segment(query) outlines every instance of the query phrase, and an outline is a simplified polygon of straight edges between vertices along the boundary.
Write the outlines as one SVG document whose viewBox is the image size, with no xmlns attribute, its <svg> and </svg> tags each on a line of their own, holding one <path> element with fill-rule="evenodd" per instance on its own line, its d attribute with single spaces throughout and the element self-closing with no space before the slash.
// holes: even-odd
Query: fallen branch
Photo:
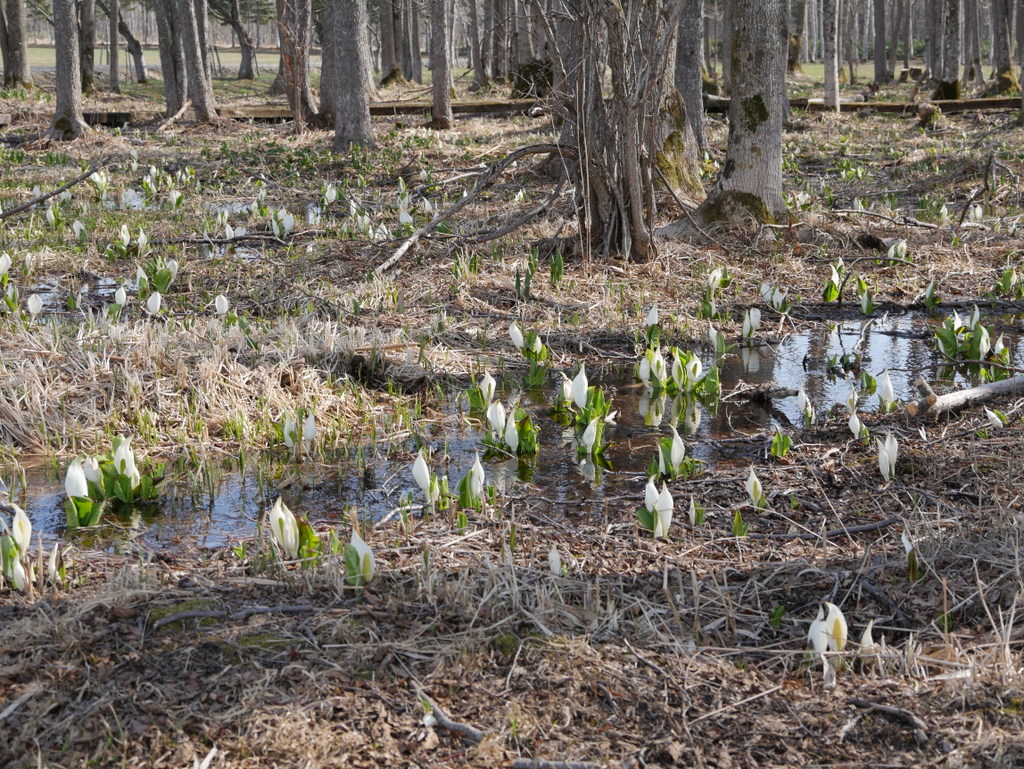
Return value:
<svg viewBox="0 0 1024 769">
<path fill-rule="evenodd" d="M 6 219 L 35 206 L 60 194 L 81 182 L 96 172 L 112 162 L 113 157 L 108 157 L 57 189 L 38 196 L 28 201 L 6 211 L 0 212 L 0 220 Z"/>
<path fill-rule="evenodd" d="M 513 761 L 511 765 L 511 769 L 603 769 L 606 765 L 592 762 L 582 761 L 550 761 L 542 759 L 519 758 Z"/>
<path fill-rule="evenodd" d="M 483 741 L 485 734 L 468 724 L 453 721 L 434 701 L 421 690 L 417 688 L 419 698 L 430 707 L 430 713 L 438 725 L 449 731 L 460 735 L 473 744 L 477 744 Z"/>
<path fill-rule="evenodd" d="M 155 129 L 156 133 L 165 130 L 182 116 L 192 105 L 191 99 L 186 99 L 184 103 L 178 111 L 168 118 Z"/>
<path fill-rule="evenodd" d="M 1024 391 L 1024 374 L 938 396 L 924 379 L 918 379 L 915 384 L 922 396 L 919 400 L 907 403 L 907 413 L 913 416 L 936 416 L 968 406 L 986 402 L 1003 395 L 1017 394 Z"/>
<path fill-rule="evenodd" d="M 820 534 L 811 532 L 766 534 L 752 533 L 746 536 L 751 539 L 777 539 L 781 540 L 804 539 L 809 540 L 828 539 L 845 536 L 850 534 L 874 531 L 894 525 L 903 519 L 896 517 L 890 517 L 877 522 L 831 530 Z"/>
<path fill-rule="evenodd" d="M 923 720 L 909 711 L 899 708 L 872 702 L 858 698 L 850 698 L 849 703 L 857 707 L 873 710 L 894 719 L 902 722 L 913 729 L 921 733 L 924 739 L 923 741 L 927 741 L 927 736 L 925 730 L 927 725 Z"/>
<path fill-rule="evenodd" d="M 160 618 L 154 621 L 152 627 L 154 631 L 166 625 L 189 619 L 223 618 L 228 616 L 226 611 L 212 610 L 186 610 Z"/>
<path fill-rule="evenodd" d="M 430 233 L 442 222 L 460 210 L 473 200 L 488 186 L 493 183 L 508 166 L 525 156 L 551 153 L 576 155 L 576 148 L 557 144 L 539 144 L 520 148 L 490 166 L 478 179 L 472 190 L 466 193 L 461 199 L 444 211 L 438 213 L 426 224 L 418 229 L 387 259 L 375 268 L 375 275 L 383 274 L 401 259 L 421 238 Z"/>
</svg>

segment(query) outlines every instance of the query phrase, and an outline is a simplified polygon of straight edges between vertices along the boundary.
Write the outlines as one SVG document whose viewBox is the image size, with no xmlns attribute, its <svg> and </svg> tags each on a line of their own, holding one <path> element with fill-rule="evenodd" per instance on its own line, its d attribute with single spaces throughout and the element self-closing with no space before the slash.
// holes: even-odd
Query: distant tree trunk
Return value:
<svg viewBox="0 0 1024 769">
<path fill-rule="evenodd" d="M 480 31 L 481 44 L 480 49 L 484 69 L 492 80 L 498 80 L 497 65 L 494 56 L 493 40 L 495 20 L 495 0 L 481 0 L 483 9 L 483 25 Z"/>
<path fill-rule="evenodd" d="M 469 29 L 474 77 L 470 87 L 470 91 L 476 91 L 489 84 L 490 78 L 481 44 L 480 23 L 478 4 L 480 0 L 468 0 L 469 8 Z"/>
<path fill-rule="evenodd" d="M 25 7 L 25 0 L 6 0 L 5 4 L 8 47 L 7 59 L 4 72 L 4 85 L 8 87 L 32 87 L 33 81 L 28 57 L 26 12 Z"/>
<path fill-rule="evenodd" d="M 340 76 L 337 67 L 338 56 L 334 50 L 337 42 L 334 36 L 329 32 L 337 26 L 334 17 L 337 8 L 332 3 L 325 3 L 323 9 L 321 20 L 321 73 L 319 85 L 319 102 L 317 120 L 318 127 L 325 128 L 332 128 L 334 116 L 336 112 L 335 97 L 338 87 L 337 80 Z"/>
<path fill-rule="evenodd" d="M 695 218 L 709 225 L 726 222 L 733 223 L 748 219 L 759 221 L 778 221 L 785 217 L 786 209 L 782 194 L 782 132 L 786 97 L 784 77 L 786 52 L 778 30 L 782 27 L 786 5 L 784 0 L 733 0 L 731 19 L 732 32 L 731 93 L 729 112 L 729 132 L 726 159 L 721 172 L 708 197 L 695 213 Z"/>
<path fill-rule="evenodd" d="M 79 0 L 79 43 L 80 65 L 83 93 L 92 93 L 95 89 L 95 0 Z"/>
<path fill-rule="evenodd" d="M 7 74 L 10 69 L 10 59 L 11 55 L 6 20 L 6 12 L 2 0 L 0 0 L 0 63 L 2 63 L 4 78 L 3 84 L 7 86 L 6 80 Z"/>
<path fill-rule="evenodd" d="M 369 75 L 370 67 L 368 62 L 369 48 L 367 37 L 367 12 L 365 3 L 361 0 L 326 0 L 335 6 L 332 14 L 334 27 L 332 33 L 337 44 L 333 48 L 338 72 L 353 73 L 351 78 L 336 78 L 337 93 L 334 100 L 336 104 L 334 150 L 339 153 L 348 152 L 353 145 L 373 145 L 374 141 L 369 112 L 369 102 L 372 85 Z"/>
<path fill-rule="evenodd" d="M 806 13 L 806 0 L 794 0 L 791 9 L 791 23 L 788 41 L 787 72 L 792 73 L 802 72 L 801 61 L 801 55 L 804 43 L 804 33 Z"/>
<path fill-rule="evenodd" d="M 893 0 L 894 17 L 889 27 L 889 46 L 887 68 L 890 77 L 895 77 L 898 46 L 901 31 L 904 25 L 904 15 L 906 12 L 907 0 Z"/>
<path fill-rule="evenodd" d="M 118 28 L 120 35 L 124 39 L 126 48 L 133 59 L 137 83 L 148 83 L 148 74 L 142 46 L 125 21 L 123 13 L 119 9 L 115 16 L 118 20 Z M 110 17 L 111 10 L 104 0 L 96 0 L 97 6 Z M 154 2 L 154 11 L 159 3 Z"/>
<path fill-rule="evenodd" d="M 109 66 L 108 89 L 114 93 L 120 93 L 119 74 L 119 47 L 118 20 L 120 16 L 120 0 L 110 0 L 109 25 Z"/>
<path fill-rule="evenodd" d="M 726 0 L 723 5 L 722 18 L 722 84 L 723 90 L 727 93 L 731 93 L 731 72 L 732 50 L 732 25 L 731 20 L 733 9 L 733 4 L 730 0 Z"/>
<path fill-rule="evenodd" d="M 199 34 L 199 25 L 196 15 L 196 7 L 192 0 L 178 0 L 177 6 L 180 22 L 179 32 L 181 37 L 184 57 L 188 96 L 191 101 L 197 120 L 201 122 L 214 122 L 217 118 L 216 107 L 207 68 L 204 59 Z"/>
<path fill-rule="evenodd" d="M 381 77 L 383 83 L 392 77 L 395 70 L 400 68 L 396 48 L 394 17 L 394 5 L 393 0 L 379 0 L 378 7 L 378 15 L 380 34 Z"/>
<path fill-rule="evenodd" d="M 886 50 L 887 35 L 886 24 L 886 0 L 874 0 L 873 8 L 874 16 L 874 34 L 873 49 L 874 71 L 874 82 L 879 85 L 889 82 L 888 64 Z"/>
<path fill-rule="evenodd" d="M 168 115 L 176 114 L 185 102 L 187 90 L 187 78 L 185 72 L 184 52 L 179 28 L 181 21 L 176 12 L 171 0 L 155 0 L 154 7 L 157 25 L 162 78 L 166 109 Z"/>
<path fill-rule="evenodd" d="M 826 110 L 839 111 L 839 80 L 838 13 L 837 0 L 824 0 L 822 15 L 824 76 L 824 105 Z"/>
<path fill-rule="evenodd" d="M 637 262 L 649 259 L 657 252 L 654 240 L 656 166 L 671 187 L 691 194 L 701 191 L 696 171 L 695 143 L 689 135 L 684 105 L 670 79 L 674 72 L 675 39 L 683 6 L 673 0 L 657 0 L 620 4 L 615 0 L 566 0 L 562 3 L 570 18 L 574 18 L 580 45 L 556 54 L 563 57 L 558 66 L 566 75 L 560 81 L 567 89 L 558 95 L 559 108 L 574 125 L 580 156 L 574 170 L 582 234 L 591 249 L 607 254 L 620 253 Z M 611 90 L 606 99 L 601 87 L 606 67 L 610 76 Z M 579 60 L 567 58 L 579 52 Z"/>
<path fill-rule="evenodd" d="M 430 56 L 430 65 L 432 80 L 432 119 L 429 127 L 440 130 L 446 130 L 452 127 L 453 120 L 451 90 L 451 66 L 449 56 L 448 20 L 449 8 L 449 0 L 432 0 L 430 17 L 431 33 Z"/>
<path fill-rule="evenodd" d="M 419 4 L 418 0 L 413 0 L 411 7 L 410 36 L 412 64 L 412 79 L 417 83 L 423 84 L 423 70 Z"/>
<path fill-rule="evenodd" d="M 905 0 L 906 4 L 906 11 L 903 30 L 904 42 L 904 68 L 909 71 L 910 67 L 910 63 L 913 53 L 913 38 L 912 36 L 913 22 L 914 0 Z"/>
<path fill-rule="evenodd" d="M 942 45 L 941 64 L 941 73 L 938 78 L 938 85 L 933 95 L 933 99 L 961 99 L 960 63 L 962 46 L 960 23 L 960 0 L 941 0 Z"/>
<path fill-rule="evenodd" d="M 492 70 L 494 81 L 503 82 L 507 79 L 509 73 L 508 62 L 507 29 L 506 17 L 508 0 L 487 0 L 493 4 L 493 25 L 491 29 L 491 46 Z"/>
<path fill-rule="evenodd" d="M 964 65 L 962 79 L 965 85 L 972 83 L 982 83 L 984 79 L 982 66 L 980 32 L 980 22 L 978 0 L 964 0 L 963 6 L 964 26 Z"/>
<path fill-rule="evenodd" d="M 237 79 L 257 79 L 259 71 L 252 39 L 242 20 L 242 16 L 240 0 L 211 0 L 208 7 L 215 14 L 216 20 L 230 27 L 238 41 L 240 52 L 240 61 Z"/>
<path fill-rule="evenodd" d="M 317 111 L 314 106 L 309 76 L 309 57 L 312 33 L 312 6 L 310 0 L 277 0 L 278 22 L 282 63 L 285 76 L 285 91 L 297 130 L 305 130 L 316 122 Z"/>
<path fill-rule="evenodd" d="M 286 76 L 283 56 L 279 54 L 277 72 L 274 80 L 268 90 L 268 95 L 273 96 L 285 95 L 287 79 Z"/>
<path fill-rule="evenodd" d="M 993 48 L 993 56 L 995 75 L 992 93 L 1007 93 L 1020 89 L 1020 83 L 1013 68 L 1011 52 L 1011 22 L 1013 13 L 1012 0 L 992 0 Z M 1019 46 L 1024 41 L 1018 41 Z"/>
<path fill-rule="evenodd" d="M 206 81 L 212 85 L 213 70 L 209 47 L 209 18 L 207 0 L 193 0 L 197 34 L 203 69 Z"/>
<path fill-rule="evenodd" d="M 52 6 L 56 55 L 55 114 L 46 136 L 58 142 L 77 138 L 88 130 L 82 114 L 82 102 L 79 43 L 74 0 L 53 0 Z"/>
<path fill-rule="evenodd" d="M 701 41 L 703 29 L 703 0 L 683 0 L 683 9 L 680 17 L 675 60 L 675 86 L 682 98 L 685 106 L 687 119 L 699 152 L 704 153 L 708 148 L 704 124 L 703 92 L 701 67 L 702 61 Z"/>
</svg>

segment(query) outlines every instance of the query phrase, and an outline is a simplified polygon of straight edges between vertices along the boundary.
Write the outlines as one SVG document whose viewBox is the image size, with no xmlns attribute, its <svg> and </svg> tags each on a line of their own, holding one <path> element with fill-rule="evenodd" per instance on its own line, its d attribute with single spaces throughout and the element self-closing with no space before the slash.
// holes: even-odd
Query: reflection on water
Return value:
<svg viewBox="0 0 1024 769">
<path fill-rule="evenodd" d="M 728 439 L 764 433 L 802 421 L 795 398 L 777 398 L 770 403 L 727 399 L 714 411 L 693 400 L 652 395 L 634 381 L 632 365 L 601 368 L 588 365 L 591 382 L 607 389 L 619 416 L 607 430 L 609 471 L 577 460 L 572 429 L 556 423 L 549 411 L 552 392 L 522 394 L 506 379 L 501 396 L 506 402 L 517 397 L 532 414 L 541 436 L 541 452 L 533 463 L 501 458 L 486 462 L 487 483 L 522 500 L 544 515 L 570 517 L 630 509 L 642 498 L 645 468 L 655 455 L 655 441 L 677 423 L 690 455 L 711 468 L 718 464 L 748 463 L 762 448 L 759 444 Z M 411 439 L 398 445 L 364 446 L 359 459 L 338 456 L 323 464 L 283 465 L 280 453 L 255 466 L 207 468 L 207 479 L 197 488 L 190 483 L 169 481 L 163 488 L 160 505 L 137 511 L 97 534 L 77 534 L 89 544 L 120 546 L 135 539 L 155 548 L 220 547 L 253 535 L 262 512 L 279 491 L 293 511 L 305 514 L 316 524 L 344 524 L 349 507 L 374 520 L 393 515 L 415 487 L 409 468 L 416 444 Z M 831 374 L 829 364 L 851 351 L 862 337 L 862 322 L 852 321 L 787 336 L 775 346 L 736 350 L 719 361 L 724 394 L 742 384 L 806 390 L 822 420 L 833 404 L 844 403 L 856 377 Z M 934 376 L 938 361 L 929 328 L 939 321 L 906 316 L 879 320 L 860 344 L 862 369 L 875 375 L 888 368 L 898 400 L 914 397 L 914 382 L 920 375 Z M 431 471 L 448 474 L 453 491 L 482 448 L 483 425 L 464 418 L 465 398 L 459 393 L 450 393 L 447 422 L 426 432 L 423 437 L 431 451 Z M 28 473 L 27 509 L 36 528 L 52 538 L 64 524 L 63 489 L 59 480 L 38 469 Z M 1004 340 L 1016 365 L 1024 363 L 1021 338 L 1007 333 Z M 861 398 L 860 411 L 876 411 L 877 397 Z M 712 355 L 702 354 L 705 369 L 715 362 Z M 418 491 L 412 495 L 414 506 L 421 502 Z"/>
</svg>

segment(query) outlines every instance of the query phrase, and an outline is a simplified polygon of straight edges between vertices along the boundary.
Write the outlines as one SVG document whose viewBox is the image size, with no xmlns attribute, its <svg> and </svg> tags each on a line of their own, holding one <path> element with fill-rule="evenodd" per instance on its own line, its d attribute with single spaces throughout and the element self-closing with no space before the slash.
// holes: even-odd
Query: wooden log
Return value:
<svg viewBox="0 0 1024 769">
<path fill-rule="evenodd" d="M 907 413 L 913 416 L 937 416 L 962 408 L 986 402 L 1000 396 L 1024 392 L 1024 374 L 1006 379 L 988 383 L 974 387 L 941 395 L 937 395 L 925 380 L 919 379 L 915 383 L 922 397 L 907 404 Z"/>
<path fill-rule="evenodd" d="M 993 98 L 966 99 L 956 100 L 938 100 L 928 102 L 942 109 L 943 114 L 974 111 L 1020 109 L 1020 97 L 1004 98 Z M 858 112 L 866 108 L 878 113 L 906 114 L 908 116 L 917 116 L 918 103 L 865 101 L 847 101 L 839 103 L 840 112 Z M 825 111 L 823 99 L 795 98 L 790 100 L 790 108 L 818 112 Z M 728 111 L 729 99 L 705 94 L 704 101 L 706 112 L 724 113 Z"/>
</svg>

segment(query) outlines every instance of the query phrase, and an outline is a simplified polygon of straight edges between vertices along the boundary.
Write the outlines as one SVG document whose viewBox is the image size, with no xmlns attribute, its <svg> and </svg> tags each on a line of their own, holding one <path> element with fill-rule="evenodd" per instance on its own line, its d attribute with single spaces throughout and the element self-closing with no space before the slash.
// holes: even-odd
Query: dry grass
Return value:
<svg viewBox="0 0 1024 769">
<path fill-rule="evenodd" d="M 308 570 L 261 565 L 266 543 L 253 542 L 247 563 L 228 552 L 106 554 L 72 549 L 72 584 L 56 592 L 0 595 L 0 764 L 60 766 L 493 766 L 519 756 L 626 766 L 1019 766 L 1024 760 L 1024 644 L 1020 459 L 1024 436 L 1019 398 L 995 404 L 1013 419 L 1003 431 L 988 431 L 974 412 L 927 424 L 902 414 L 864 416 L 873 433 L 896 432 L 902 446 L 896 481 L 880 485 L 873 450 L 848 442 L 843 418 L 796 430 L 789 462 L 762 462 L 766 435 L 734 435 L 730 445 L 756 461 L 772 510 L 743 512 L 753 536 L 731 537 L 732 512 L 744 504 L 745 462 L 671 485 L 678 501 L 692 494 L 709 509 L 705 526 L 691 527 L 680 510 L 669 541 L 653 541 L 635 527 L 637 495 L 611 499 L 598 515 L 554 508 L 541 487 L 519 486 L 459 535 L 448 516 L 382 525 L 368 532 L 381 572 L 366 591 L 346 588 L 336 562 Z M 806 116 L 789 135 L 787 179 L 794 191 L 806 182 L 819 198 L 797 227 L 717 234 L 718 245 L 664 244 L 660 260 L 637 266 L 595 256 L 569 258 L 562 283 L 551 285 L 543 259 L 528 303 L 514 298 L 514 281 L 536 239 L 574 233 L 566 201 L 527 229 L 495 243 L 471 245 L 449 236 L 426 242 L 391 274 L 367 276 L 399 243 L 340 236 L 343 213 L 298 226 L 291 243 L 255 242 L 255 259 L 205 255 L 198 242 L 165 246 L 183 264 L 164 319 L 155 323 L 134 303 L 119 324 L 67 314 L 44 326 L 8 317 L 0 341 L 0 433 L 8 443 L 7 471 L 28 457 L 103 449 L 116 432 L 135 433 L 146 453 L 173 459 L 187 449 L 231 456 L 272 441 L 271 421 L 313 401 L 330 447 L 372 432 L 394 438 L 413 428 L 411 402 L 434 406 L 429 385 L 489 367 L 518 367 L 505 333 L 511 319 L 542 332 L 558 369 L 586 361 L 633 359 L 646 308 L 658 302 L 668 339 L 703 344 L 705 323 L 695 318 L 705 274 L 715 265 L 728 265 L 737 289 L 723 298 L 721 330 L 733 337 L 762 280 L 785 286 L 800 301 L 786 320 L 766 314 L 763 341 L 853 314 L 817 301 L 831 261 L 840 256 L 871 284 L 882 311 L 916 306 L 932 278 L 947 309 L 982 300 L 1005 266 L 1020 266 L 1019 238 L 1007 230 L 1020 211 L 1021 142 L 1004 117 L 951 117 L 941 133 L 920 133 L 894 118 Z M 542 121 L 469 119 L 441 141 L 420 129 L 399 128 L 369 164 L 329 157 L 326 134 L 290 135 L 281 127 L 174 128 L 160 140 L 138 145 L 140 172 L 115 167 L 112 188 L 133 184 L 149 164 L 189 163 L 205 186 L 180 213 L 98 211 L 84 248 L 23 222 L 3 232 L 3 250 L 40 253 L 22 287 L 47 279 L 67 290 L 88 273 L 125 279 L 135 264 L 101 255 L 125 217 L 155 238 L 197 237 L 213 218 L 203 202 L 251 201 L 253 174 L 265 176 L 268 200 L 296 211 L 317 197 L 322 181 L 365 178 L 359 196 L 392 222 L 398 175 L 428 169 L 450 200 L 462 193 L 461 175 L 545 134 Z M 879 198 L 890 189 L 900 210 L 931 194 L 955 213 L 987 180 L 986 229 L 940 230 L 857 214 L 836 214 L 820 203 L 822 173 L 842 209 L 856 196 L 880 201 L 874 211 L 899 219 Z M 832 689 L 802 651 L 809 622 L 822 599 L 842 605 L 855 642 L 869 619 L 886 649 L 868 661 L 850 651 Z M 557 183 L 531 166 L 513 170 L 460 216 L 454 234 L 498 228 L 551 193 Z M 27 200 L 32 184 L 55 187 L 70 169 L 44 164 L 42 147 L 11 166 L 2 195 Z M 418 690 L 487 737 L 474 745 L 438 726 L 425 726 Z M 133 138 L 103 135 L 61 150 L 83 159 L 127 154 Z M 907 240 L 913 264 L 889 261 L 857 244 L 862 232 Z M 223 291 L 249 323 L 247 335 L 210 317 L 209 301 Z M 925 578 L 909 584 L 900 533 L 906 531 L 919 548 Z M 554 543 L 568 568 L 564 578 L 548 573 L 546 555 Z M 252 151 L 223 162 L 217 153 L 255 139 Z M 840 179 L 844 158 L 864 170 Z"/>
</svg>

